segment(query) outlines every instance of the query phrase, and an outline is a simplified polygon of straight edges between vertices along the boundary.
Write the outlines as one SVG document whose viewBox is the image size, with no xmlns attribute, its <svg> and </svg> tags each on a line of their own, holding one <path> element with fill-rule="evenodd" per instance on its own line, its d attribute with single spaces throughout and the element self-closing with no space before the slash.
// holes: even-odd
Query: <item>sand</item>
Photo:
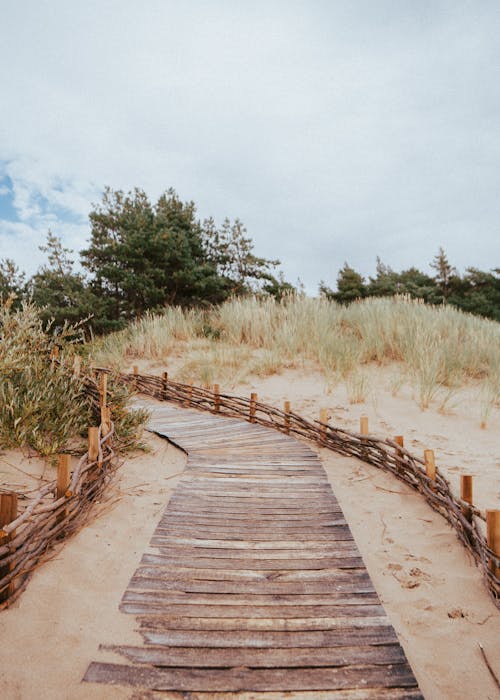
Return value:
<svg viewBox="0 0 500 700">
<path fill-rule="evenodd" d="M 8 700 L 111 700 L 130 697 L 131 689 L 80 683 L 90 661 L 97 657 L 100 644 L 111 644 L 123 639 L 134 645 L 142 640 L 134 630 L 134 617 L 118 613 L 118 606 L 132 574 L 137 567 L 166 504 L 185 465 L 186 455 L 166 441 L 155 436 L 148 436 L 148 442 L 151 452 L 128 459 L 121 469 L 109 494 L 108 502 L 96 506 L 94 519 L 62 547 L 55 550 L 55 557 L 37 569 L 26 591 L 12 607 L 0 613 L 0 644 L 2 649 L 0 675 L 0 699 Z M 107 657 L 100 652 L 99 659 Z M 115 661 L 115 654 L 108 657 Z"/>
<path fill-rule="evenodd" d="M 349 522 L 368 569 L 427 700 L 486 699 L 500 698 L 499 692 L 484 663 L 478 644 L 482 644 L 495 671 L 500 677 L 500 617 L 487 592 L 480 573 L 448 525 L 413 491 L 390 475 L 355 460 L 322 450 L 321 456 L 333 488 Z M 132 616 L 119 614 L 117 606 L 176 482 L 184 463 L 184 455 L 157 437 L 149 437 L 152 453 L 129 459 L 121 469 L 111 501 L 100 506 L 102 513 L 35 573 L 29 587 L 14 607 L 0 614 L 0 643 L 2 647 L 0 698 L 18 699 L 132 698 L 133 690 L 79 684 L 90 660 L 105 660 L 98 644 L 137 640 Z M 437 463 L 457 489 L 460 473 L 474 473 L 474 499 L 479 508 L 498 508 L 500 492 L 498 450 L 500 411 L 493 409 L 486 431 L 479 428 L 480 407 L 474 387 L 467 387 L 455 397 L 453 412 L 439 412 L 439 401 L 423 413 L 418 409 L 410 388 L 402 385 L 394 397 L 390 389 L 390 376 L 384 368 L 368 369 L 369 392 L 364 404 L 349 404 L 345 385 L 328 387 L 320 374 L 309 368 L 263 378 L 252 377 L 246 384 L 221 389 L 246 396 L 256 390 L 261 400 L 280 406 L 285 399 L 291 400 L 293 410 L 315 419 L 321 406 L 328 408 L 332 423 L 356 430 L 362 413 L 369 416 L 371 433 L 381 436 L 404 434 L 406 447 L 420 455 L 425 447 L 435 449 Z M 166 693 L 160 697 L 181 698 L 180 694 Z M 241 696 L 249 699 L 263 696 L 247 693 Z M 191 693 L 190 698 L 209 696 Z M 118 659 L 108 651 L 110 661 Z"/>
</svg>

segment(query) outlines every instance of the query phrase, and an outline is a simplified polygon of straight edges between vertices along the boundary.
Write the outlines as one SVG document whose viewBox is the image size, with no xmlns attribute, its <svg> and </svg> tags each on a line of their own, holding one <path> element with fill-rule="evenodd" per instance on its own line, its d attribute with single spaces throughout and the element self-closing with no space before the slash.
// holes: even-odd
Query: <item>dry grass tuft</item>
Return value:
<svg viewBox="0 0 500 700">
<path fill-rule="evenodd" d="M 330 387 L 342 379 L 350 386 L 353 397 L 366 396 L 366 379 L 358 371 L 364 364 L 394 365 L 398 373 L 390 387 L 395 394 L 405 379 L 412 383 L 417 404 L 424 410 L 433 402 L 441 400 L 442 410 L 446 410 L 454 391 L 474 378 L 482 386 L 483 421 L 486 421 L 492 406 L 497 405 L 500 380 L 500 327 L 498 323 L 465 313 L 451 306 L 432 307 L 404 297 L 366 299 L 344 307 L 328 300 L 292 295 L 278 302 L 271 298 L 250 297 L 234 299 L 208 311 L 184 311 L 171 307 L 160 315 L 148 315 L 120 333 L 105 337 L 96 347 L 97 361 L 114 366 L 125 366 L 131 358 L 166 359 L 181 348 L 185 356 L 181 375 L 210 384 L 213 380 L 231 384 L 242 381 L 251 374 L 265 375 L 278 372 L 285 367 L 293 367 L 312 362 L 321 369 Z"/>
</svg>

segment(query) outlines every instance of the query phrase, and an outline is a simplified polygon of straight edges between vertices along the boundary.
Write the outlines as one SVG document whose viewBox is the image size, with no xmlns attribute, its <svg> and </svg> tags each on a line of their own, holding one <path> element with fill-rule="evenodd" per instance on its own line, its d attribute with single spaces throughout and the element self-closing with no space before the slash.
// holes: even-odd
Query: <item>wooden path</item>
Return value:
<svg viewBox="0 0 500 700">
<path fill-rule="evenodd" d="M 165 404 L 155 404 L 149 429 L 167 437 L 190 453 L 184 475 L 177 486 L 150 542 L 155 553 L 145 553 L 122 599 L 121 611 L 136 616 L 144 645 L 112 647 L 127 663 L 91 663 L 84 681 L 135 686 L 153 691 L 259 692 L 328 691 L 327 698 L 416 700 L 422 697 L 397 637 L 382 607 L 318 457 L 306 444 L 267 428 Z"/>
</svg>

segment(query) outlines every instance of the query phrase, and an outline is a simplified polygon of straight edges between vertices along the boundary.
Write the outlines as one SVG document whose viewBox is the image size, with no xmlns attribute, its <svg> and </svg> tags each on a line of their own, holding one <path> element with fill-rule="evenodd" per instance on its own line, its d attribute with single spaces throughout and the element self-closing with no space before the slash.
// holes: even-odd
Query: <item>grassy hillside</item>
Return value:
<svg viewBox="0 0 500 700">
<path fill-rule="evenodd" d="M 160 315 L 147 315 L 124 330 L 101 339 L 95 349 L 97 362 L 113 366 L 125 366 L 140 358 L 166 363 L 172 358 L 182 356 L 177 379 L 208 383 L 219 381 L 228 384 L 244 381 L 250 374 L 265 375 L 279 373 L 284 367 L 298 367 L 312 364 L 323 372 L 326 382 L 332 387 L 339 381 L 347 382 L 353 401 L 362 400 L 365 382 L 363 367 L 370 363 L 392 366 L 390 390 L 396 391 L 400 382 L 410 382 L 414 388 L 416 400 L 421 409 L 427 408 L 440 391 L 441 401 L 472 380 L 481 394 L 482 412 L 485 422 L 492 407 L 500 403 L 500 324 L 462 312 L 451 306 L 428 306 L 403 297 L 366 299 L 345 307 L 324 299 L 292 296 L 278 303 L 271 299 L 246 298 L 233 300 L 207 311 L 168 308 Z"/>
</svg>

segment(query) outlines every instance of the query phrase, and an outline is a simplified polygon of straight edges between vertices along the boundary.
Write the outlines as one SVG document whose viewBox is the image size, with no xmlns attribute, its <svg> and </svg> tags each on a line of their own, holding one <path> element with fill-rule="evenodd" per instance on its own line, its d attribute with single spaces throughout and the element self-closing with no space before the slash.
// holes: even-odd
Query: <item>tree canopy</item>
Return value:
<svg viewBox="0 0 500 700">
<path fill-rule="evenodd" d="M 0 260 L 0 299 L 10 298 L 15 305 L 28 296 L 42 309 L 42 318 L 54 320 L 56 326 L 90 317 L 92 329 L 98 333 L 122 328 L 126 322 L 151 310 L 159 310 L 167 305 L 202 306 L 220 303 L 230 296 L 257 292 L 278 297 L 293 287 L 279 273 L 276 277 L 273 272 L 280 262 L 255 255 L 253 242 L 241 221 L 226 219 L 219 228 L 213 219 L 198 220 L 194 202 L 183 202 L 172 188 L 165 192 L 152 204 L 145 192 L 138 188 L 128 192 L 106 188 L 100 201 L 89 214 L 91 230 L 87 247 L 79 253 L 82 272 L 75 271 L 71 250 L 64 247 L 61 238 L 48 231 L 46 245 L 39 247 L 47 256 L 47 262 L 28 280 L 11 259 Z"/>
<path fill-rule="evenodd" d="M 242 221 L 225 218 L 220 226 L 211 218 L 200 221 L 194 201 L 183 202 L 173 189 L 166 190 L 153 204 L 142 189 L 136 188 L 128 192 L 106 188 L 99 203 L 93 206 L 89 215 L 90 235 L 87 247 L 78 253 L 81 267 L 76 269 L 72 250 L 65 248 L 60 238 L 49 231 L 45 245 L 41 247 L 48 260 L 29 280 L 10 258 L 0 259 L 0 299 L 16 307 L 29 298 L 41 309 L 41 318 L 53 321 L 56 327 L 90 318 L 89 331 L 99 333 L 120 329 L 130 320 L 141 316 L 147 311 L 157 311 L 169 305 L 190 306 L 207 306 L 220 303 L 232 296 L 254 293 L 271 295 L 278 299 L 298 290 L 274 269 L 281 263 L 255 255 L 253 242 Z M 500 267 L 485 272 L 470 266 L 462 276 L 452 265 L 442 247 L 430 262 L 431 275 L 413 267 L 397 272 L 377 257 L 375 274 L 366 279 L 347 262 L 338 270 L 335 290 L 322 281 L 319 286 L 320 293 L 338 303 L 347 304 L 364 297 L 406 294 L 432 304 L 450 303 L 466 311 L 500 321 Z"/>
<path fill-rule="evenodd" d="M 319 286 L 320 293 L 341 303 L 348 303 L 366 296 L 392 296 L 396 294 L 405 294 L 415 298 L 423 299 L 427 303 L 436 304 L 449 303 L 465 311 L 494 319 L 500 322 L 500 269 L 496 268 L 486 273 L 470 266 L 462 276 L 450 263 L 443 249 L 439 248 L 438 252 L 430 263 L 430 268 L 436 272 L 432 277 L 413 266 L 398 273 L 377 258 L 375 275 L 369 277 L 368 282 L 347 263 L 339 270 L 337 278 L 337 291 L 333 290 L 322 281 Z"/>
<path fill-rule="evenodd" d="M 127 194 L 107 188 L 101 201 L 90 214 L 91 234 L 89 246 L 81 252 L 82 264 L 91 274 L 90 288 L 106 303 L 105 316 L 116 323 L 139 316 L 147 310 L 156 309 L 166 305 L 205 305 L 219 303 L 233 294 L 243 294 L 259 288 L 262 282 L 277 282 L 270 271 L 280 263 L 276 260 L 268 260 L 253 255 L 253 244 L 241 222 L 237 219 L 233 224 L 226 218 L 219 229 L 211 218 L 201 223 L 196 217 L 196 208 L 194 202 L 182 202 L 172 188 L 161 195 L 155 204 L 151 204 L 144 191 L 137 188 Z"/>
</svg>

